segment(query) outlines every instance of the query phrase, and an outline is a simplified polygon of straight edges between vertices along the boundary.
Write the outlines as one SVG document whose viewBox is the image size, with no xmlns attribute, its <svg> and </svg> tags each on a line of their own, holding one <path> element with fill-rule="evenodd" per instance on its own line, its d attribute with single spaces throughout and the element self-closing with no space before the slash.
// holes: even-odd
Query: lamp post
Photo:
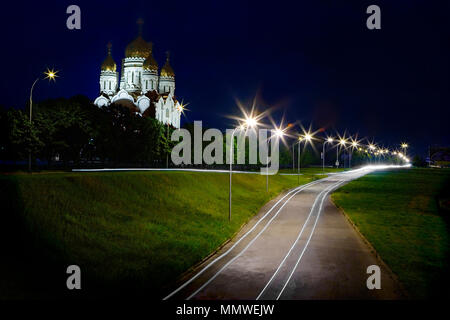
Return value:
<svg viewBox="0 0 450 320">
<path fill-rule="evenodd" d="M 333 142 L 333 138 L 329 137 L 323 142 L 322 162 L 323 169 L 323 173 L 324 173 L 325 157 L 325 147 L 326 143 L 331 143 Z"/>
<path fill-rule="evenodd" d="M 166 137 L 168 146 L 166 154 L 166 168 L 168 168 L 168 164 L 169 152 L 169 122 L 167 122 L 167 126 Z"/>
<path fill-rule="evenodd" d="M 295 153 L 294 149 L 295 145 L 295 141 L 292 145 L 292 171 L 295 172 Z"/>
<path fill-rule="evenodd" d="M 269 150 L 267 150 L 266 157 L 266 166 L 267 164 L 266 173 L 266 192 L 268 192 L 269 188 L 269 178 L 268 180 L 269 172 L 269 167 L 268 154 Z M 277 139 L 278 139 L 284 136 L 284 132 L 287 128 L 286 129 L 274 128 L 276 129 L 272 131 L 274 132 Z M 270 140 L 271 142 L 271 139 Z"/>
<path fill-rule="evenodd" d="M 31 135 L 31 131 L 32 115 L 32 111 L 33 103 L 32 98 L 33 90 L 36 84 L 41 78 L 39 76 L 33 83 L 31 87 L 29 100 L 30 106 L 29 113 L 30 133 L 30 137 Z M 52 69 L 48 69 L 47 67 L 47 71 L 44 72 L 45 78 L 43 79 L 49 79 L 49 81 L 55 81 L 55 78 L 58 77 L 57 74 L 59 72 Z M 31 174 L 31 145 L 30 148 L 28 158 L 28 170 Z"/>
<path fill-rule="evenodd" d="M 337 144 L 336 149 L 337 153 L 335 165 L 336 165 L 336 168 L 339 168 L 339 147 Z"/>
<path fill-rule="evenodd" d="M 300 170 L 301 158 L 301 144 L 302 138 L 300 135 L 298 138 L 298 175 L 297 173 L 298 179 L 298 185 L 299 183 Z"/>
<path fill-rule="evenodd" d="M 352 146 L 350 155 L 349 160 L 349 170 L 351 167 L 351 160 L 354 148 L 357 148 L 358 146 L 358 142 L 356 141 L 352 141 L 351 147 Z"/>
<path fill-rule="evenodd" d="M 402 142 L 401 147 L 403 150 L 403 154 L 406 156 L 407 155 L 406 150 L 408 148 L 408 144 L 407 143 L 403 143 Z"/>
<path fill-rule="evenodd" d="M 232 132 L 230 142 L 230 153 L 229 180 L 229 221 L 231 221 L 232 199 L 232 167 L 233 161 L 234 139 L 234 135 L 236 131 L 246 129 L 244 128 L 256 127 L 257 123 L 256 119 L 252 118 L 248 118 L 245 120 L 245 124 L 243 124 L 235 128 Z"/>
<path fill-rule="evenodd" d="M 374 155 L 376 147 L 374 146 L 376 145 L 370 144 L 369 145 L 369 149 L 372 155 Z M 372 157 L 370 157 L 370 164 L 372 164 Z"/>
<path fill-rule="evenodd" d="M 300 174 L 301 170 L 301 149 L 300 145 L 302 141 L 305 141 L 305 147 L 307 142 L 311 142 L 312 138 L 313 138 L 312 134 L 308 133 L 305 133 L 303 137 L 299 137 L 298 145 L 299 143 L 298 151 L 299 155 L 298 168 L 298 174 Z"/>
<path fill-rule="evenodd" d="M 342 138 L 339 141 L 339 145 L 340 147 L 344 147 L 344 151 L 345 150 L 346 140 Z M 339 156 L 339 147 L 337 147 L 337 153 Z M 339 166 L 339 162 L 337 159 L 336 164 L 338 166 Z M 345 168 L 345 159 L 344 161 L 344 170 Z"/>
</svg>

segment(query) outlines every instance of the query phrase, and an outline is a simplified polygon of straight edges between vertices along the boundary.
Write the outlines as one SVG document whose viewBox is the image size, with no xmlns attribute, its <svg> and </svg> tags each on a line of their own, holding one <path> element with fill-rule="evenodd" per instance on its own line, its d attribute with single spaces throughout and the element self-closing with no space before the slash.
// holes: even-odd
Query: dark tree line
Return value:
<svg viewBox="0 0 450 320">
<path fill-rule="evenodd" d="M 66 167 L 105 165 L 120 166 L 129 164 L 151 166 L 158 166 L 165 161 L 166 154 L 172 146 L 168 139 L 173 128 L 163 124 L 151 117 L 143 117 L 133 109 L 116 104 L 112 104 L 108 107 L 100 108 L 92 104 L 88 98 L 83 96 L 75 96 L 69 99 L 63 98 L 46 100 L 33 105 L 33 115 L 31 123 L 29 119 L 29 109 L 23 110 L 2 108 L 0 115 L 1 134 L 0 139 L 0 158 L 3 163 L 22 163 L 27 160 L 30 152 L 34 163 L 39 163 L 41 167 L 51 167 L 56 165 Z"/>
<path fill-rule="evenodd" d="M 29 122 L 29 110 L 9 109 L 1 108 L 0 113 L 0 163 L 5 169 L 10 166 L 14 169 L 25 166 L 31 152 L 34 168 L 107 167 L 142 166 L 149 167 L 165 167 L 167 157 L 175 143 L 169 140 L 174 128 L 163 124 L 151 116 L 140 115 L 134 107 L 112 104 L 108 107 L 98 108 L 87 97 L 79 95 L 69 98 L 49 99 L 33 105 L 33 119 Z M 297 147 L 292 150 L 292 140 L 280 144 L 280 154 L 279 163 L 281 168 L 292 168 L 292 161 L 296 167 L 298 162 Z M 302 146 L 301 159 L 301 166 L 321 165 L 320 150 L 321 142 L 315 148 Z M 378 159 L 371 155 L 355 150 L 351 156 L 351 165 L 355 166 L 372 162 L 376 163 Z M 249 146 L 247 141 L 245 153 L 246 165 L 236 165 L 234 169 L 258 169 L 261 165 L 249 165 Z M 335 148 L 327 148 L 325 165 L 333 166 L 336 160 Z M 341 151 L 339 157 L 340 167 L 349 165 L 349 152 Z M 223 165 L 211 165 L 214 167 L 227 168 L 226 149 L 226 141 L 224 136 L 223 145 Z M 190 131 L 193 138 L 193 124 L 188 123 L 183 126 Z M 387 159 L 383 156 L 384 161 L 388 160 L 395 163 L 395 159 Z M 203 141 L 203 148 L 211 142 Z M 192 164 L 194 154 L 192 145 Z M 238 154 L 234 153 L 235 162 Z M 291 153 L 294 152 L 294 160 Z M 237 140 L 234 144 L 236 149 Z"/>
</svg>

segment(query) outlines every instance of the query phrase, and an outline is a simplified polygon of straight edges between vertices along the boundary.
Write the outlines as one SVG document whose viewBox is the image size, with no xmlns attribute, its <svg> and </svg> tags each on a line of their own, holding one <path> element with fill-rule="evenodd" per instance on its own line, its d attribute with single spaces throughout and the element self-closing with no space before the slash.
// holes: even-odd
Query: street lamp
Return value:
<svg viewBox="0 0 450 320">
<path fill-rule="evenodd" d="M 244 120 L 244 124 L 242 124 L 235 128 L 232 133 L 230 141 L 230 157 L 229 178 L 229 222 L 231 219 L 232 195 L 232 168 L 233 161 L 234 139 L 234 135 L 236 131 L 243 130 L 249 128 L 253 128 L 257 126 L 257 120 L 252 117 L 248 117 Z"/>
<path fill-rule="evenodd" d="M 402 142 L 401 147 L 403 150 L 404 155 L 406 156 L 406 149 L 408 148 L 408 144 L 407 143 L 403 143 Z"/>
<path fill-rule="evenodd" d="M 268 180 L 269 173 L 268 175 L 269 169 L 268 156 L 269 150 L 267 150 L 266 157 L 266 164 L 267 168 L 266 169 L 266 192 L 268 192 L 269 188 L 269 178 Z M 274 128 L 276 129 L 271 131 L 274 132 L 274 133 L 277 139 L 279 139 L 283 137 L 285 133 L 284 132 L 288 127 L 284 129 L 276 128 Z M 271 140 L 272 139 L 268 140 L 271 141 Z"/>
<path fill-rule="evenodd" d="M 342 137 L 339 141 L 339 145 L 336 147 L 337 151 L 337 155 L 336 166 L 339 167 L 339 149 L 340 148 L 338 147 L 340 146 L 345 148 L 346 142 L 347 141 L 343 138 Z M 344 163 L 344 170 L 345 168 L 345 161 Z"/>
<path fill-rule="evenodd" d="M 324 173 L 325 157 L 325 144 L 328 143 L 332 143 L 334 141 L 333 138 L 329 137 L 323 142 L 322 162 L 323 166 L 323 173 Z"/>
<path fill-rule="evenodd" d="M 299 183 L 300 170 L 301 158 L 301 147 L 300 145 L 303 139 L 303 137 L 299 136 L 298 139 L 297 144 L 298 142 L 298 174 L 297 172 L 298 180 L 298 185 Z"/>
<path fill-rule="evenodd" d="M 359 145 L 357 141 L 353 140 L 351 144 L 351 146 L 352 146 L 350 155 L 349 160 L 349 170 L 351 167 L 351 160 L 353 152 L 354 149 L 358 147 L 358 145 Z"/>
<path fill-rule="evenodd" d="M 369 148 L 370 152 L 374 155 L 376 148 L 374 144 L 369 144 Z M 372 163 L 372 157 L 370 157 L 370 163 Z"/>
<path fill-rule="evenodd" d="M 305 145 L 306 147 L 306 143 L 311 142 L 313 138 L 313 135 L 310 133 L 306 133 L 302 136 L 299 136 L 298 139 L 298 176 L 300 175 L 301 161 L 301 144 L 304 140 L 305 141 Z M 298 181 L 299 183 L 299 179 L 298 177 Z"/>
<path fill-rule="evenodd" d="M 39 76 L 33 83 L 31 87 L 29 100 L 30 104 L 29 116 L 30 128 L 30 136 L 31 134 L 32 112 L 32 107 L 33 103 L 32 98 L 33 90 L 36 84 L 41 78 Z M 51 83 L 51 81 L 55 81 L 56 77 L 58 77 L 57 73 L 59 72 L 52 69 L 47 68 L 47 69 L 43 74 L 45 75 L 44 79 L 48 79 Z M 28 161 L 28 171 L 31 172 L 31 145 L 30 147 Z"/>
</svg>

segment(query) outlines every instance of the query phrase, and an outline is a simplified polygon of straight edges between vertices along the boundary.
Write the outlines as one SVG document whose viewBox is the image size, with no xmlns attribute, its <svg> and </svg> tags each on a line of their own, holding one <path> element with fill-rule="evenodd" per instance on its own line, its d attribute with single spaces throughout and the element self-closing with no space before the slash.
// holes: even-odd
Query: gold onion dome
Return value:
<svg viewBox="0 0 450 320">
<path fill-rule="evenodd" d="M 111 47 L 112 47 L 111 43 L 108 43 L 108 54 L 101 66 L 101 70 L 104 71 L 111 71 L 116 72 L 116 64 L 111 55 Z"/>
<path fill-rule="evenodd" d="M 169 52 L 167 52 L 167 56 L 165 64 L 161 70 L 161 71 L 160 75 L 164 77 L 175 77 L 175 74 L 170 64 L 169 59 Z"/>
<path fill-rule="evenodd" d="M 143 68 L 146 70 L 158 70 L 158 65 L 151 52 L 150 52 L 149 56 L 146 59 L 143 64 Z"/>
<path fill-rule="evenodd" d="M 151 54 L 152 48 L 152 44 L 147 42 L 140 35 L 135 39 L 127 46 L 125 51 L 125 55 L 127 58 L 132 57 L 137 57 L 146 58 Z"/>
</svg>

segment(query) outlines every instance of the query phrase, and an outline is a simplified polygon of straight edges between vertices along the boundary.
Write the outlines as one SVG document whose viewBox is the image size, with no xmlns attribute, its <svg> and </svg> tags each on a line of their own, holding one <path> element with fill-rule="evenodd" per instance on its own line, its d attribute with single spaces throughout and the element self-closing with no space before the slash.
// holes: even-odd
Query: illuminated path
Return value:
<svg viewBox="0 0 450 320">
<path fill-rule="evenodd" d="M 196 271 L 163 299 L 244 299 L 248 300 L 305 299 L 394 299 L 401 298 L 401 292 L 398 284 L 370 250 L 344 216 L 329 200 L 329 194 L 347 182 L 372 172 L 375 168 L 366 168 L 337 174 L 296 188 L 268 203 L 260 212 L 234 239 L 201 265 Z M 369 276 L 366 272 L 369 265 L 378 265 L 381 269 L 381 290 L 369 290 L 366 285 L 366 281 Z"/>
</svg>

